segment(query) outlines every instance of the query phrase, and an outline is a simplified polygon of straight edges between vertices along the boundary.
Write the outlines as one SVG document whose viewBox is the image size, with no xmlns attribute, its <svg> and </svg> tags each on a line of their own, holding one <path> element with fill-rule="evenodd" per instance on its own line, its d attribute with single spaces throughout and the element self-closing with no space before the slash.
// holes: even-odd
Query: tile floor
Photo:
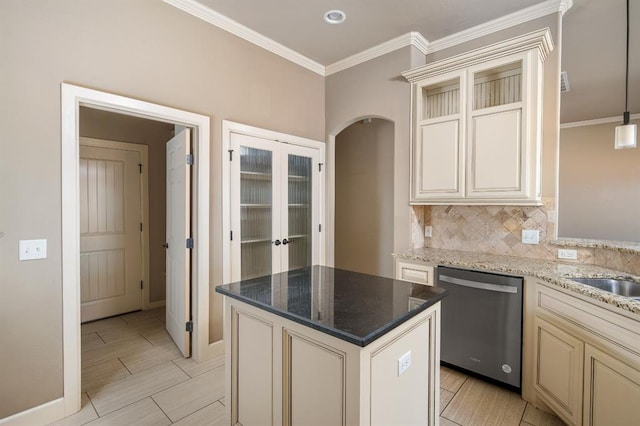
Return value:
<svg viewBox="0 0 640 426">
<path fill-rule="evenodd" d="M 82 325 L 82 410 L 60 421 L 54 425 L 165 425 L 174 424 L 182 426 L 210 425 L 215 426 L 225 424 L 224 391 L 224 361 L 221 357 L 202 363 L 183 358 L 165 330 L 164 319 L 164 308 L 128 314 Z M 513 393 L 444 367 L 441 370 L 441 413 L 440 422 L 441 426 L 458 425 L 466 426 L 485 425 L 543 426 L 563 424 L 558 418 L 536 409 Z"/>
</svg>

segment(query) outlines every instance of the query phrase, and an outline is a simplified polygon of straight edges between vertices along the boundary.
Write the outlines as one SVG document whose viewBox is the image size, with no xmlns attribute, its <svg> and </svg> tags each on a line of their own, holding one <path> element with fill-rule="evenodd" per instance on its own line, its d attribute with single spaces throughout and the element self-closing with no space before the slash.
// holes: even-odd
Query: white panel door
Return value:
<svg viewBox="0 0 640 426">
<path fill-rule="evenodd" d="M 80 196 L 80 272 L 81 294 L 81 321 L 84 322 L 141 309 L 142 305 L 142 261 L 140 225 L 141 221 L 141 176 L 139 170 L 140 152 L 81 145 L 79 164 Z"/>
<path fill-rule="evenodd" d="M 185 129 L 179 133 L 167 143 L 166 154 L 167 173 L 166 200 L 166 329 L 182 353 L 186 357 L 190 356 L 190 336 L 186 329 L 186 324 L 190 319 L 190 251 L 185 243 L 190 234 L 190 168 L 187 164 L 187 156 L 191 153 L 190 144 L 190 129 Z"/>
</svg>

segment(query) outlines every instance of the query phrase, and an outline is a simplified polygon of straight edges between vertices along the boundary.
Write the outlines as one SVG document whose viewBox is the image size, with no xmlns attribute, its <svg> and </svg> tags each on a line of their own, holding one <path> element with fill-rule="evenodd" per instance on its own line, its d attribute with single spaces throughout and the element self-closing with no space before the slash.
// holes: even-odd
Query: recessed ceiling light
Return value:
<svg viewBox="0 0 640 426">
<path fill-rule="evenodd" d="M 345 21 L 346 17 L 346 15 L 343 11 L 337 10 L 330 10 L 324 14 L 324 21 L 330 24 L 339 24 Z"/>
</svg>

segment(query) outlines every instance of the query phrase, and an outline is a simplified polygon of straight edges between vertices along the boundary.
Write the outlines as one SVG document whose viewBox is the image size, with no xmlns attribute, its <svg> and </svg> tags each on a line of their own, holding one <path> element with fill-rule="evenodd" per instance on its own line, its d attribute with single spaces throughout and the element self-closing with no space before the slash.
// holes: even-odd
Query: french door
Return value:
<svg viewBox="0 0 640 426">
<path fill-rule="evenodd" d="M 272 274 L 308 266 L 318 262 L 320 252 L 319 245 L 320 191 L 320 151 L 317 149 L 239 134 L 232 132 L 230 146 L 231 174 L 231 280 L 234 281 Z"/>
</svg>

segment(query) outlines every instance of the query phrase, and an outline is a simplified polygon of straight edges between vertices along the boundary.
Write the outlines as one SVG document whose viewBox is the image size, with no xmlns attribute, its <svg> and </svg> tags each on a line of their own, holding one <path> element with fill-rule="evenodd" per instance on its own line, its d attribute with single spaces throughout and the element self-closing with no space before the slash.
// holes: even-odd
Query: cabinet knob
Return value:
<svg viewBox="0 0 640 426">
<path fill-rule="evenodd" d="M 286 238 L 282 240 L 282 244 L 285 245 L 289 243 L 289 242 Z"/>
<path fill-rule="evenodd" d="M 281 244 L 280 240 L 275 240 L 273 243 L 277 246 L 279 246 Z"/>
</svg>

